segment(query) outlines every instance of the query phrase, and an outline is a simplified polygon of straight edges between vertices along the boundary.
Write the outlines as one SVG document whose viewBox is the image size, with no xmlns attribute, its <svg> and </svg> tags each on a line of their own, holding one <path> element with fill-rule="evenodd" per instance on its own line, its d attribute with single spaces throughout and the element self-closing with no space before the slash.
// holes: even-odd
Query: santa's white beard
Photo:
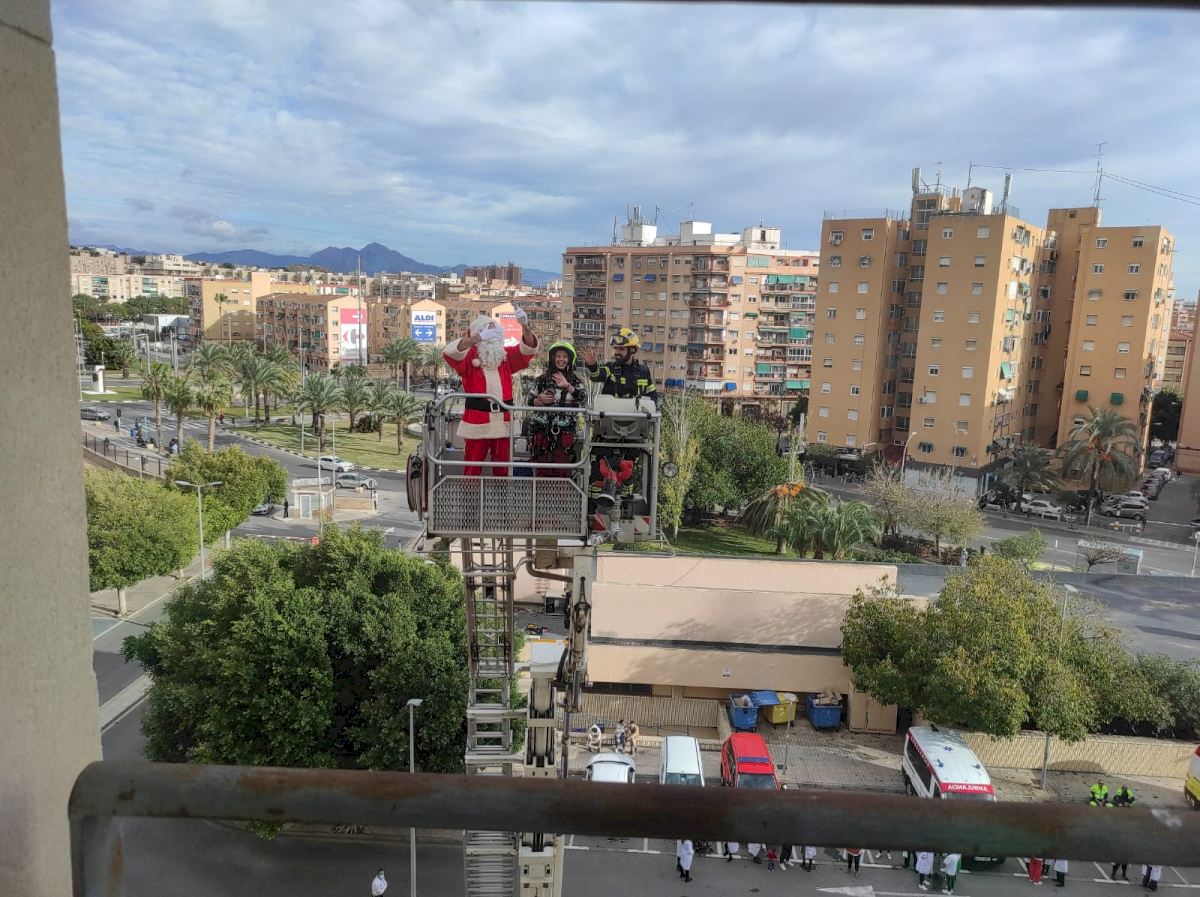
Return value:
<svg viewBox="0 0 1200 897">
<path fill-rule="evenodd" d="M 503 340 L 496 339 L 483 341 L 477 344 L 477 352 L 482 368 L 497 369 L 506 357 L 506 350 Z"/>
</svg>

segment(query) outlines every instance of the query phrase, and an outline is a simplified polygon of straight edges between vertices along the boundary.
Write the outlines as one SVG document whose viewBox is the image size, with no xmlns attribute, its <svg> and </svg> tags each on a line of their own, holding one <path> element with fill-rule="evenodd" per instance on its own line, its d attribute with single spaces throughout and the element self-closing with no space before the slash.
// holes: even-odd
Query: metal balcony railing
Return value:
<svg viewBox="0 0 1200 897">
<path fill-rule="evenodd" d="M 651 785 L 607 785 L 588 781 L 362 771 L 164 764 L 135 761 L 92 762 L 77 778 L 69 802 L 74 897 L 122 895 L 124 867 L 121 827 L 122 818 L 177 818 L 311 824 L 348 824 L 464 830 L 537 831 L 570 834 L 674 839 L 678 837 L 834 846 L 863 844 L 883 849 L 924 849 L 992 856 L 1047 856 L 1108 862 L 1113 859 L 1191 867 L 1200 866 L 1200 815 L 1181 808 L 1103 810 L 1080 804 L 919 800 L 908 796 L 812 790 L 764 791 Z"/>
</svg>

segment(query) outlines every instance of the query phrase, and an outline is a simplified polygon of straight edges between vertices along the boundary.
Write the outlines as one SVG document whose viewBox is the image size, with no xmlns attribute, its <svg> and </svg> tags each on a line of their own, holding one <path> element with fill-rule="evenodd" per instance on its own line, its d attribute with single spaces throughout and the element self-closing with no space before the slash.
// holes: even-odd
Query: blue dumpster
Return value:
<svg viewBox="0 0 1200 897">
<path fill-rule="evenodd" d="M 815 703 L 816 695 L 809 694 L 806 701 L 807 712 L 811 725 L 816 729 L 837 729 L 841 726 L 842 704 L 819 705 Z"/>
<path fill-rule="evenodd" d="M 729 716 L 732 728 L 736 731 L 757 731 L 758 707 L 754 704 L 751 695 L 729 695 Z"/>
</svg>

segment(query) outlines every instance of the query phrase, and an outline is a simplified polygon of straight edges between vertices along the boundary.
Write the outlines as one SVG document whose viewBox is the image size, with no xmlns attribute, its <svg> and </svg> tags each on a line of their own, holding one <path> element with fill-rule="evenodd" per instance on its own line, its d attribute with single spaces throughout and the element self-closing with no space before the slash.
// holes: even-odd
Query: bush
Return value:
<svg viewBox="0 0 1200 897">
<path fill-rule="evenodd" d="M 1029 532 L 998 541 L 993 546 L 993 551 L 999 556 L 1018 561 L 1028 565 L 1039 559 L 1047 546 L 1046 540 L 1037 528 L 1032 528 Z"/>
</svg>

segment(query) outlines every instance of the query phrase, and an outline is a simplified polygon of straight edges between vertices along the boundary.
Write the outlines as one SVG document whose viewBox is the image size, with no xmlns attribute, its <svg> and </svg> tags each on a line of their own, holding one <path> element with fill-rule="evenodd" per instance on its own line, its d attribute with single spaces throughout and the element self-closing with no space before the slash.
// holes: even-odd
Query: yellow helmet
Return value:
<svg viewBox="0 0 1200 897">
<path fill-rule="evenodd" d="M 629 328 L 623 327 L 610 339 L 610 345 L 615 348 L 624 347 L 635 349 L 640 348 L 640 340 L 637 334 Z"/>
</svg>

